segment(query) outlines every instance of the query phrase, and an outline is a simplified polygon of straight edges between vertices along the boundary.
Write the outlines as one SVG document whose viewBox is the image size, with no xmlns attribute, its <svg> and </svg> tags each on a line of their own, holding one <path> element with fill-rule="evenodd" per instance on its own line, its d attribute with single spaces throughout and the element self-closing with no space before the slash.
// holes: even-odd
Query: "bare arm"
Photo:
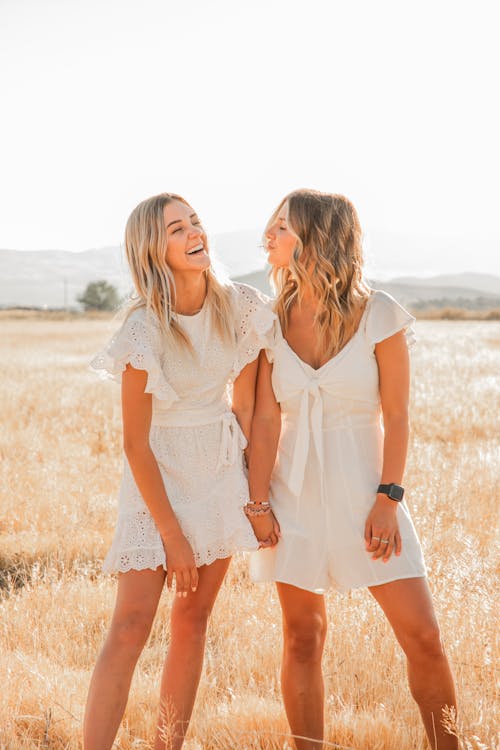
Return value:
<svg viewBox="0 0 500 750">
<path fill-rule="evenodd" d="M 409 358 L 404 332 L 400 331 L 376 345 L 375 350 L 379 372 L 379 384 L 384 427 L 383 469 L 380 482 L 384 484 L 391 483 L 402 484 L 407 453 L 409 429 L 408 416 L 409 386 Z M 383 558 L 384 562 L 389 559 L 394 550 L 397 556 L 401 551 L 401 541 L 397 518 L 398 503 L 382 494 L 377 494 L 375 502 L 366 522 L 365 539 L 368 551 L 373 552 L 373 559 Z M 373 540 L 373 536 L 390 540 L 389 545 L 379 545 L 378 540 Z"/>
<path fill-rule="evenodd" d="M 193 552 L 183 533 L 169 501 L 158 465 L 149 443 L 149 436 L 152 412 L 152 396 L 144 392 L 147 381 L 147 372 L 128 366 L 122 376 L 122 407 L 124 451 L 138 488 L 159 530 L 167 556 L 167 585 L 171 586 L 174 574 L 176 579 L 176 590 L 178 594 L 186 595 L 189 589 L 196 590 L 198 582 L 198 574 L 195 564 Z"/>
<path fill-rule="evenodd" d="M 252 424 L 249 459 L 249 482 L 250 498 L 255 502 L 261 502 L 268 499 L 270 481 L 275 462 L 281 428 L 281 411 L 275 397 L 271 382 L 272 366 L 268 361 L 265 352 L 261 352 L 259 358 L 255 409 Z M 257 538 L 262 542 L 270 541 L 276 543 L 279 533 L 279 526 L 272 515 L 257 517 L 251 520 Z"/>
<path fill-rule="evenodd" d="M 269 485 L 276 458 L 278 444 L 281 428 L 281 411 L 274 394 L 271 378 L 272 372 L 272 366 L 268 361 L 264 351 L 260 353 L 256 393 L 256 401 L 251 433 L 249 472 L 249 486 L 251 499 L 255 501 L 266 500 L 269 496 Z"/>
<path fill-rule="evenodd" d="M 245 366 L 234 382 L 233 386 L 232 409 L 247 440 L 250 441 L 250 436 L 252 420 L 254 412 L 255 402 L 256 383 L 258 367 L 258 358 L 252 362 Z"/>
</svg>

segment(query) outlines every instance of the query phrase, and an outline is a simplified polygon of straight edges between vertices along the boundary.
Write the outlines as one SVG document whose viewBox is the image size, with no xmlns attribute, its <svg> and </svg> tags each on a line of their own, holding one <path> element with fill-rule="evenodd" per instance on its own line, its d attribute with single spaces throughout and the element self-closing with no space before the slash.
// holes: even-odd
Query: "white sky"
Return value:
<svg viewBox="0 0 500 750">
<path fill-rule="evenodd" d="M 73 250 L 120 244 L 127 215 L 140 200 L 165 189 L 183 194 L 200 213 L 210 233 L 260 227 L 286 191 L 304 186 L 344 193 L 353 199 L 371 241 L 370 252 L 383 256 L 385 237 L 401 237 L 401 252 L 411 253 L 404 267 L 417 273 L 470 270 L 500 274 L 499 181 L 500 170 L 498 85 L 499 53 L 493 2 L 450 0 L 248 0 L 0 0 L 0 247 L 16 249 L 59 248 Z"/>
</svg>

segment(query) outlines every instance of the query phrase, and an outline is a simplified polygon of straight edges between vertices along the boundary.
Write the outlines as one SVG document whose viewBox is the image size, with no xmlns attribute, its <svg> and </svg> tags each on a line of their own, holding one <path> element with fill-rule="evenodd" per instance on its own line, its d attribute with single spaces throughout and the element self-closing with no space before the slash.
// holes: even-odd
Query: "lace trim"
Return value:
<svg viewBox="0 0 500 750">
<path fill-rule="evenodd" d="M 408 349 L 413 348 L 417 342 L 417 337 L 413 325 L 411 325 L 404 329 L 404 332 L 407 344 Z"/>
<path fill-rule="evenodd" d="M 114 544 L 105 559 L 103 566 L 103 573 L 123 573 L 132 570 L 141 570 L 148 569 L 155 570 L 160 566 L 167 570 L 166 554 L 160 540 L 160 545 L 152 548 L 140 547 L 131 547 L 121 550 Z M 211 544 L 197 545 L 189 535 L 185 535 L 193 549 L 196 567 L 210 564 L 216 560 L 233 556 L 236 552 L 256 550 L 259 546 L 250 527 L 246 529 L 242 527 L 235 530 L 222 541 L 215 541 Z"/>
<path fill-rule="evenodd" d="M 139 318 L 131 316 L 111 340 L 105 349 L 97 354 L 90 363 L 90 369 L 99 373 L 101 377 L 111 379 L 116 382 L 120 383 L 122 373 L 125 369 L 127 364 L 131 364 L 134 368 L 147 371 L 148 376 L 145 393 L 152 394 L 161 401 L 167 402 L 166 407 L 178 400 L 178 396 L 165 377 L 156 351 L 155 332 Z"/>
<path fill-rule="evenodd" d="M 232 381 L 236 378 L 245 366 L 256 359 L 260 351 L 267 348 L 271 345 L 271 333 L 276 317 L 271 308 L 270 300 L 255 289 L 243 284 L 234 284 L 238 294 L 237 302 L 240 313 L 238 332 L 238 345 L 237 352 L 231 375 Z"/>
</svg>

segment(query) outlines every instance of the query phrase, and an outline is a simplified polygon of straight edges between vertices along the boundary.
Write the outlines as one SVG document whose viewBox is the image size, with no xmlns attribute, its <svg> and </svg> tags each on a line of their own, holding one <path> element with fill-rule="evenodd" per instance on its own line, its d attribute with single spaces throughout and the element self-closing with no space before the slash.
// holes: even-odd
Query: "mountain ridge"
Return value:
<svg viewBox="0 0 500 750">
<path fill-rule="evenodd" d="M 78 252 L 59 250 L 24 251 L 0 249 L 0 308 L 21 306 L 63 308 L 77 306 L 77 299 L 89 282 L 104 279 L 115 286 L 123 297 L 130 292 L 132 285 L 122 247 L 110 246 Z M 500 307 L 500 276 L 471 272 L 427 276 L 398 276 L 382 281 L 373 281 L 372 285 L 391 293 L 404 305 L 416 308 L 433 304 L 439 306 L 455 304 Z M 243 232 L 230 232 L 211 238 L 211 245 L 214 249 L 214 265 L 232 278 L 248 283 L 270 293 L 264 254 L 258 255 L 259 232 L 250 230 Z M 238 246 L 238 254 L 233 250 Z"/>
</svg>

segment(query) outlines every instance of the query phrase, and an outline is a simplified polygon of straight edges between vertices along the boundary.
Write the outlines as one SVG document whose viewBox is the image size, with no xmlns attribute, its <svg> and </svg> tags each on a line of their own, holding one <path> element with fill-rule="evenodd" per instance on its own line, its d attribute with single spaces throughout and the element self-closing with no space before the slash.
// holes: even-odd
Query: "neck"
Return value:
<svg viewBox="0 0 500 750">
<path fill-rule="evenodd" d="M 299 308 L 305 312 L 316 312 L 318 308 L 318 300 L 313 296 L 309 290 L 307 290 L 302 297 L 301 301 L 298 304 Z"/>
<path fill-rule="evenodd" d="M 203 306 L 206 297 L 207 289 L 207 280 L 204 272 L 197 274 L 174 274 L 176 290 L 176 295 L 175 310 L 178 314 L 185 315 L 192 315 L 200 311 Z"/>
</svg>

